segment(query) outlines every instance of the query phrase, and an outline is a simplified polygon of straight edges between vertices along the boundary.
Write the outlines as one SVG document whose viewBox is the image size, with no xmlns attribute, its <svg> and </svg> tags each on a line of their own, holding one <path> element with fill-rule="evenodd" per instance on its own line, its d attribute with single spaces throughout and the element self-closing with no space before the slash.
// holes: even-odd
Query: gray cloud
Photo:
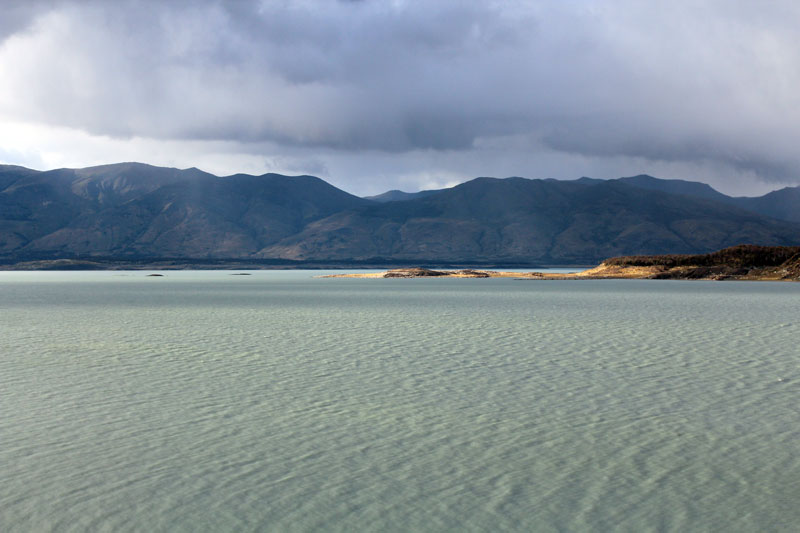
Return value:
<svg viewBox="0 0 800 533">
<path fill-rule="evenodd" d="M 31 24 L 38 14 L 52 6 L 53 2 L 38 2 L 34 0 L 29 1 L 23 0 L 9 0 L 3 4 L 3 15 L 0 19 L 0 41 L 11 35 L 26 28 Z"/>
<path fill-rule="evenodd" d="M 794 2 L 749 3 L 729 1 L 646 3 L 624 0 L 608 2 L 365 1 L 329 2 L 322 0 L 139 2 L 15 2 L 0 24 L 0 75 L 0 115 L 116 137 L 230 141 L 249 144 L 272 143 L 323 169 L 333 168 L 314 153 L 361 155 L 371 152 L 394 154 L 462 152 L 465 160 L 481 160 L 484 145 L 521 164 L 530 164 L 529 152 L 551 152 L 594 160 L 717 165 L 720 173 L 732 170 L 766 180 L 789 182 L 799 176 L 800 158 L 792 142 L 800 133 L 800 50 L 795 46 L 800 9 Z"/>
</svg>

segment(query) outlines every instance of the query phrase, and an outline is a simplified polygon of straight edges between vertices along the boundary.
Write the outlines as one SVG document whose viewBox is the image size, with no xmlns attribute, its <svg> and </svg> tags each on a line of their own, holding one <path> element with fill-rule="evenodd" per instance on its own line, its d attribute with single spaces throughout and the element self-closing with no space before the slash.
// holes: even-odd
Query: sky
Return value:
<svg viewBox="0 0 800 533">
<path fill-rule="evenodd" d="M 183 168 L 196 167 L 218 175 L 272 172 L 315 175 L 356 195 L 376 194 L 393 188 L 409 191 L 450 186 L 480 176 L 574 179 L 583 176 L 610 178 L 640 174 L 703 181 L 730 195 L 757 195 L 800 182 L 800 3 L 792 0 L 767 1 L 713 0 L 654 2 L 627 0 L 476 1 L 466 0 L 273 0 L 269 1 L 133 0 L 3 0 L 0 28 L 0 162 L 44 170 L 131 161 Z"/>
</svg>

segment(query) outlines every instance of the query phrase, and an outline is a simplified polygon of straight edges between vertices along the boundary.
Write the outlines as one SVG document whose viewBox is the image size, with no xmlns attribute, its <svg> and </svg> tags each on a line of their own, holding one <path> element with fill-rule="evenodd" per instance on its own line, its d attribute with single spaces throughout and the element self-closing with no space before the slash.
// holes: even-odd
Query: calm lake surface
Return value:
<svg viewBox="0 0 800 533">
<path fill-rule="evenodd" d="M 800 284 L 783 283 L 608 280 L 588 281 L 517 281 L 510 279 L 315 279 L 316 271 L 258 271 L 249 276 L 183 271 L 148 278 L 144 272 L 0 272 L 0 529 L 4 531 L 659 531 L 798 531 L 800 515 Z"/>
</svg>

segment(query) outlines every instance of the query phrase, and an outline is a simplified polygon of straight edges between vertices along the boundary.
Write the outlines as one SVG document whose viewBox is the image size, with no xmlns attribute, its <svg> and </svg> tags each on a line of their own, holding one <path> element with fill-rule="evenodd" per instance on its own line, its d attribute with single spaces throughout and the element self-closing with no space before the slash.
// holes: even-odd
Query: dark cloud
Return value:
<svg viewBox="0 0 800 533">
<path fill-rule="evenodd" d="M 715 165 L 767 179 L 789 181 L 800 175 L 800 157 L 790 141 L 800 135 L 800 52 L 795 43 L 800 10 L 793 2 L 748 3 L 727 1 L 652 3 L 629 1 L 596 2 L 376 1 L 159 1 L 114 2 L 11 2 L 0 23 L 1 115 L 15 119 L 76 128 L 98 135 L 275 144 L 293 150 L 307 149 L 309 162 L 315 150 L 349 153 L 474 152 L 484 145 L 500 146 L 510 139 L 529 139 L 531 147 L 505 146 L 505 153 L 512 158 L 522 150 L 546 150 L 587 158 Z"/>
<path fill-rule="evenodd" d="M 8 36 L 25 29 L 31 24 L 38 14 L 47 9 L 52 7 L 53 2 L 17 0 L 9 0 L 3 3 L 2 10 L 2 15 L 0 18 L 0 41 L 4 40 Z"/>
</svg>

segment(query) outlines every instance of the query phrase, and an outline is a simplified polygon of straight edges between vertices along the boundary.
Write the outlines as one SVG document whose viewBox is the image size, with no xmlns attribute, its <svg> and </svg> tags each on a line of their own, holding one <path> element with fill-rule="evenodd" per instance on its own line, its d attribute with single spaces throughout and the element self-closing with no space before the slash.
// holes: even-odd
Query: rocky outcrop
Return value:
<svg viewBox="0 0 800 533">
<path fill-rule="evenodd" d="M 800 280 L 800 247 L 773 247 L 750 245 L 739 245 L 708 254 L 694 255 L 665 255 L 616 257 L 603 262 L 600 267 L 629 269 L 640 268 L 649 268 L 653 270 L 648 277 L 655 279 L 698 279 L 721 280 L 725 279 L 780 280 Z"/>
<path fill-rule="evenodd" d="M 446 276 L 448 273 L 443 271 L 439 271 L 422 268 L 403 268 L 399 269 L 393 269 L 384 273 L 382 277 L 387 278 L 407 278 L 430 277 Z"/>
<path fill-rule="evenodd" d="M 385 278 L 447 277 L 469 278 L 510 277 L 518 279 L 553 280 L 606 279 L 651 279 L 720 280 L 800 281 L 800 247 L 769 247 L 749 245 L 740 245 L 708 254 L 688 255 L 627 256 L 608 259 L 596 267 L 575 273 L 505 272 L 486 270 L 430 270 L 422 268 L 411 268 L 391 270 L 383 273 L 333 275 L 324 277 Z"/>
</svg>

